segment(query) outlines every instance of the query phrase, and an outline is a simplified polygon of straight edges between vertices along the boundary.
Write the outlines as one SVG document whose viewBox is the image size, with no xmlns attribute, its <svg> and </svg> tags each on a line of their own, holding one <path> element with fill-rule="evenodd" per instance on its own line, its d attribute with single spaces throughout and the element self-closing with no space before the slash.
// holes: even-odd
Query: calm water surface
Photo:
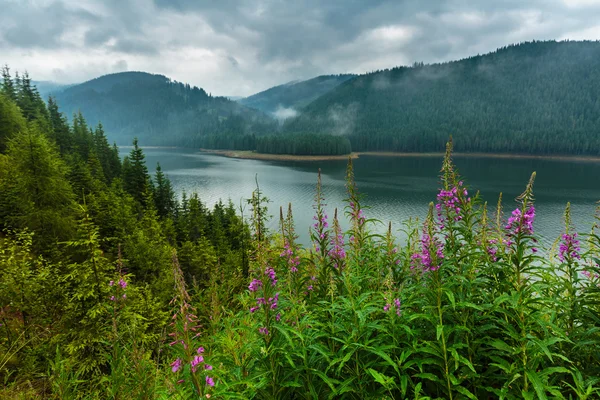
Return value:
<svg viewBox="0 0 600 400">
<path fill-rule="evenodd" d="M 144 148 L 149 169 L 152 173 L 158 161 L 172 182 L 175 190 L 180 195 L 184 189 L 187 193 L 197 192 L 204 203 L 211 206 L 220 199 L 231 199 L 238 207 L 241 201 L 249 212 L 244 200 L 251 197 L 257 175 L 262 192 L 271 200 L 268 208 L 273 216 L 270 226 L 276 230 L 280 207 L 292 203 L 296 224 L 296 230 L 305 246 L 309 241 L 308 231 L 314 212 L 312 208 L 318 169 L 322 169 L 323 189 L 330 217 L 335 207 L 344 208 L 346 161 L 301 162 L 297 161 L 266 161 L 235 159 L 189 150 Z M 534 226 L 542 238 L 543 245 L 549 247 L 561 232 L 564 208 L 567 202 L 571 201 L 573 222 L 579 231 L 589 231 L 596 203 L 600 198 L 600 163 L 533 159 L 457 158 L 455 162 L 466 183 L 471 187 L 471 194 L 480 189 L 483 198 L 495 209 L 499 193 L 503 192 L 504 208 L 507 215 L 514 207 L 514 198 L 524 190 L 532 171 L 538 171 L 534 188 L 537 213 Z M 386 223 L 375 229 L 383 233 L 390 220 L 396 230 L 410 217 L 423 218 L 427 212 L 428 203 L 435 200 L 439 184 L 438 176 L 442 159 L 437 157 L 384 157 L 363 156 L 355 160 L 355 177 L 359 191 L 366 194 L 365 204 L 371 207 L 365 211 L 367 218 L 374 218 Z M 123 156 L 130 150 L 123 148 Z M 404 236 L 398 233 L 400 240 Z"/>
</svg>

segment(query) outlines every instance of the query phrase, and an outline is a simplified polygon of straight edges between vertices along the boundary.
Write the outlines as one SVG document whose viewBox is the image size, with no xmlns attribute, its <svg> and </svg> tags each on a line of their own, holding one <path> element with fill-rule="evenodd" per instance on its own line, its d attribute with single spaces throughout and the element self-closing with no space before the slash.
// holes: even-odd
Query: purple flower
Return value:
<svg viewBox="0 0 600 400">
<path fill-rule="evenodd" d="M 443 244 L 435 236 L 431 237 L 428 232 L 424 229 L 421 240 L 421 252 L 412 255 L 411 269 L 415 269 L 419 265 L 423 272 L 430 271 L 434 271 L 438 270 L 444 257 L 443 252 Z"/>
<path fill-rule="evenodd" d="M 580 250 L 579 240 L 577 240 L 577 233 L 573 233 L 572 235 L 566 233 L 562 235 L 562 241 L 559 248 L 559 258 L 562 263 L 567 259 L 582 259 L 579 253 L 581 249 Z"/>
<path fill-rule="evenodd" d="M 198 355 L 199 354 L 204 353 L 205 349 L 203 347 L 199 347 L 197 350 Z"/>
<path fill-rule="evenodd" d="M 170 364 L 172 368 L 172 372 L 177 372 L 180 368 L 182 363 L 181 359 L 177 358 L 174 362 Z"/>
<path fill-rule="evenodd" d="M 511 215 L 508 219 L 507 224 L 504 228 L 508 231 L 507 236 L 510 237 L 516 236 L 517 234 L 522 233 L 526 235 L 532 235 L 534 231 L 533 226 L 535 215 L 535 209 L 532 204 L 526 211 L 524 215 L 522 213 L 520 209 L 518 208 L 513 211 Z"/>
<path fill-rule="evenodd" d="M 211 365 L 207 364 L 206 363 L 204 367 L 206 371 L 207 370 L 212 370 L 213 368 Z"/>
<path fill-rule="evenodd" d="M 269 332 L 267 328 L 266 327 L 263 327 L 259 328 L 259 333 L 260 333 L 266 336 L 267 334 L 268 336 Z"/>
<path fill-rule="evenodd" d="M 125 281 L 121 278 L 119 281 L 119 284 L 123 290 L 124 289 L 127 287 L 127 282 Z"/>
<path fill-rule="evenodd" d="M 388 312 L 391 306 L 388 302 L 384 307 L 384 309 L 383 307 L 384 312 Z"/>
<path fill-rule="evenodd" d="M 206 377 L 205 382 L 206 380 L 206 385 L 210 387 L 213 387 L 215 383 L 214 384 L 214 380 L 211 377 L 207 376 Z"/>
<path fill-rule="evenodd" d="M 276 316 L 276 321 L 278 321 L 279 322 L 281 318 L 281 316 L 279 312 Z"/>
<path fill-rule="evenodd" d="M 191 363 L 191 367 L 193 372 L 196 372 L 197 367 L 200 363 L 204 362 L 204 360 L 203 356 L 199 355 L 195 355 Z"/>
<path fill-rule="evenodd" d="M 109 283 L 109 286 L 113 287 L 112 286 L 114 285 L 114 281 L 112 279 Z"/>
<path fill-rule="evenodd" d="M 249 291 L 253 292 L 257 291 L 261 286 L 262 288 L 262 282 L 261 280 L 253 279 L 253 280 L 248 287 Z"/>
</svg>

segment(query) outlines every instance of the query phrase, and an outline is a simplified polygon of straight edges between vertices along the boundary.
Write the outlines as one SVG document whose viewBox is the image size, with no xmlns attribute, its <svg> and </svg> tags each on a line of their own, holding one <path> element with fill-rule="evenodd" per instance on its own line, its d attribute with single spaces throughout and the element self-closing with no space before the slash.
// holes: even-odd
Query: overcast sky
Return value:
<svg viewBox="0 0 600 400">
<path fill-rule="evenodd" d="M 427 63 L 450 60 L 488 52 L 507 44 L 536 39 L 600 39 L 600 0 L 317 0 L 292 1 L 280 0 L 62 0 L 0 0 L 0 63 L 6 63 L 14 70 L 28 70 L 34 80 L 50 80 L 65 83 L 81 82 L 107 73 L 134 70 L 164 74 L 176 80 L 202 87 L 216 95 L 248 95 L 288 81 L 333 73 L 359 73 L 422 61 Z"/>
</svg>

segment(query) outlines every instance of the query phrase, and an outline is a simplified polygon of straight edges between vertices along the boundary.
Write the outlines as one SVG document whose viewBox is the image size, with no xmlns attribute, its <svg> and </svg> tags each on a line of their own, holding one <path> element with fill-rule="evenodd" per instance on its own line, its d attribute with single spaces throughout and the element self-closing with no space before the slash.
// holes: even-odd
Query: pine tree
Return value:
<svg viewBox="0 0 600 400">
<path fill-rule="evenodd" d="M 66 116 L 60 112 L 57 104 L 54 98 L 51 96 L 48 100 L 48 109 L 52 131 L 52 137 L 58 145 L 61 154 L 66 154 L 70 148 L 73 140 Z"/>
<path fill-rule="evenodd" d="M 16 101 L 16 92 L 14 83 L 10 75 L 10 70 L 7 64 L 2 69 L 2 76 L 3 80 L 2 85 L 2 93 L 7 96 L 10 100 Z"/>
<path fill-rule="evenodd" d="M 145 206 L 147 193 L 150 189 L 150 180 L 145 162 L 145 157 L 143 151 L 138 145 L 138 141 L 136 137 L 133 142 L 133 148 L 127 158 L 127 167 L 124 162 L 123 175 L 125 190 L 141 204 Z"/>
<path fill-rule="evenodd" d="M 175 197 L 170 180 L 163 173 L 159 163 L 157 163 L 155 178 L 154 199 L 157 212 L 159 216 L 165 218 L 173 215 L 176 205 Z"/>
<path fill-rule="evenodd" d="M 34 124 L 24 132 L 19 134 L 9 142 L 8 151 L 3 161 L 0 160 L 0 181 L 0 220 L 5 226 L 20 229 L 27 228 L 36 233 L 36 244 L 44 248 L 68 236 L 73 227 L 72 219 L 74 203 L 72 189 L 66 177 L 67 169 L 55 148 L 41 131 L 38 126 Z"/>
<path fill-rule="evenodd" d="M 26 129 L 26 122 L 22 116 L 20 111 L 16 104 L 5 95 L 0 92 L 0 153 L 4 152 L 8 144 L 8 139 L 18 134 Z"/>
</svg>

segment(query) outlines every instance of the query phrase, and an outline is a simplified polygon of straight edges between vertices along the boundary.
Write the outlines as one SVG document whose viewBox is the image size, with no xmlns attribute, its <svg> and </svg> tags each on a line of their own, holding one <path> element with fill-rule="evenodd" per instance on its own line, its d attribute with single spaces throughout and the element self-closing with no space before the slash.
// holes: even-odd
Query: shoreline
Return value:
<svg viewBox="0 0 600 400">
<path fill-rule="evenodd" d="M 358 153 L 353 153 L 345 155 L 297 155 L 277 154 L 255 153 L 254 151 L 222 150 L 200 149 L 201 152 L 218 155 L 231 158 L 244 159 L 250 159 L 268 161 L 319 161 L 342 160 L 346 160 L 349 158 L 358 158 Z"/>
<path fill-rule="evenodd" d="M 383 157 L 434 157 L 443 158 L 444 152 L 415 153 L 409 152 L 355 152 L 345 155 L 297 155 L 275 154 L 257 153 L 251 151 L 198 149 L 202 152 L 231 158 L 260 160 L 267 161 L 325 161 L 346 160 L 349 158 L 356 159 L 362 156 Z M 540 155 L 518 154 L 496 153 L 469 153 L 457 152 L 452 154 L 455 158 L 487 158 L 510 159 L 534 159 L 562 161 L 600 162 L 600 156 L 557 155 Z"/>
<path fill-rule="evenodd" d="M 453 152 L 451 157 L 464 158 L 488 158 L 511 159 L 535 159 L 561 161 L 573 161 L 596 162 L 600 162 L 600 156 L 564 155 L 544 155 L 522 154 L 494 153 L 483 153 L 479 152 L 475 153 Z M 435 157 L 444 158 L 445 152 L 421 153 L 397 152 L 358 152 L 357 155 L 362 156 L 399 157 Z"/>
</svg>

